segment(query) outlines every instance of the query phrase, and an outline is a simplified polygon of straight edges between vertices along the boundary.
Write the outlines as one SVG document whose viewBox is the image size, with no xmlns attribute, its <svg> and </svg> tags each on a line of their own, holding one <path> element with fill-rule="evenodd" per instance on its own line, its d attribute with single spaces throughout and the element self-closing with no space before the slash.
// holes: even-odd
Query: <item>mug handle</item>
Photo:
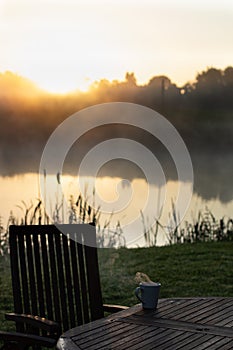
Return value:
<svg viewBox="0 0 233 350">
<path fill-rule="evenodd" d="M 140 286 L 139 288 L 138 286 L 135 290 L 135 294 L 136 296 L 139 300 L 140 301 L 142 302 L 142 300 L 140 296 L 139 297 L 139 293 L 141 290 Z"/>
</svg>

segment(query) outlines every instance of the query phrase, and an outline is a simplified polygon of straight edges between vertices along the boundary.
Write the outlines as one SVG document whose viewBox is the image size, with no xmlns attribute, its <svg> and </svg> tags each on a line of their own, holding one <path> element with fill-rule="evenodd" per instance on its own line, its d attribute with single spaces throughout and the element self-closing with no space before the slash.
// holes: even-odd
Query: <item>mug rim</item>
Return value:
<svg viewBox="0 0 233 350">
<path fill-rule="evenodd" d="M 161 283 L 157 282 L 140 282 L 139 286 L 150 287 L 160 287 L 161 285 Z"/>
</svg>

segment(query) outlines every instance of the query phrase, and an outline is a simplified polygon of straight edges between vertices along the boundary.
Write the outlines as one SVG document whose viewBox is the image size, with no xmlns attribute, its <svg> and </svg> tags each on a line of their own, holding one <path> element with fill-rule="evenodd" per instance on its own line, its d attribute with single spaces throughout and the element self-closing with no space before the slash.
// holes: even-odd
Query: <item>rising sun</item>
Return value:
<svg viewBox="0 0 233 350">
<path fill-rule="evenodd" d="M 91 80 L 88 78 L 84 78 L 70 79 L 70 77 L 62 77 L 64 78 L 59 77 L 59 79 L 56 77 L 48 79 L 47 75 L 46 77 L 41 76 L 39 77 L 32 77 L 31 80 L 32 80 L 42 89 L 50 93 L 55 94 L 65 94 L 77 91 L 86 92 L 89 88 L 91 84 Z"/>
</svg>

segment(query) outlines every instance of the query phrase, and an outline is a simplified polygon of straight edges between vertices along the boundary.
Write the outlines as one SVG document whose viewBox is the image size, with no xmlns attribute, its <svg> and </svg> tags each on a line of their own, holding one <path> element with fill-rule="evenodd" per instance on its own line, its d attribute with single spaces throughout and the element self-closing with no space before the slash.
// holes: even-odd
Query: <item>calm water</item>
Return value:
<svg viewBox="0 0 233 350">
<path fill-rule="evenodd" d="M 140 211 L 144 210 L 144 219 L 148 227 L 154 222 L 154 218 L 159 218 L 160 223 L 167 226 L 169 217 L 172 211 L 172 207 L 171 202 L 176 200 L 178 188 L 178 182 L 168 182 L 164 188 L 156 188 L 156 186 L 148 186 L 145 180 L 141 179 L 135 179 L 131 182 L 117 178 L 104 177 L 106 178 L 97 178 L 95 185 L 96 191 L 94 200 L 93 195 L 93 179 L 89 178 L 82 179 L 83 187 L 85 187 L 85 195 L 91 205 L 95 202 L 96 208 L 99 204 L 103 211 L 101 218 L 101 225 L 111 216 L 111 223 L 114 227 L 118 220 L 120 221 L 128 246 L 143 246 L 145 242 L 143 235 L 143 226 Z M 6 226 L 10 214 L 12 211 L 15 217 L 20 218 L 24 216 L 25 208 L 30 206 L 31 202 L 35 205 L 42 194 L 46 193 L 46 200 L 48 213 L 50 214 L 54 212 L 56 205 L 63 201 L 63 207 L 60 212 L 60 217 L 64 216 L 64 221 L 68 221 L 69 205 L 70 196 L 73 195 L 75 202 L 80 192 L 80 185 L 75 177 L 67 176 L 62 176 L 59 183 L 55 175 L 46 177 L 46 182 L 42 184 L 40 189 L 38 174 L 25 174 L 20 176 L 10 177 L 0 177 L 1 194 L 0 209 L 0 213 L 3 225 Z M 205 201 L 194 193 L 191 202 L 183 221 L 187 220 L 192 223 L 194 219 L 197 219 L 199 210 L 203 210 L 207 207 L 218 220 L 225 215 L 231 217 L 233 216 L 233 200 L 223 204 L 217 199 Z M 163 245 L 166 241 L 165 233 L 160 232 L 157 242 L 158 245 Z M 148 194 L 153 195 L 148 204 Z M 181 214 L 177 211 L 178 216 Z"/>
</svg>

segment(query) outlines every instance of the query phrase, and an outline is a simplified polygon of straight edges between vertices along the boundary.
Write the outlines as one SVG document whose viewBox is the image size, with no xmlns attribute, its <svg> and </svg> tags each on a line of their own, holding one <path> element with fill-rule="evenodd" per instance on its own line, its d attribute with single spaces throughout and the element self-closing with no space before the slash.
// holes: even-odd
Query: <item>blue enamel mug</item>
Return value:
<svg viewBox="0 0 233 350">
<path fill-rule="evenodd" d="M 136 296 L 142 304 L 143 308 L 146 309 L 156 309 L 158 302 L 159 295 L 161 283 L 149 282 L 142 282 L 135 290 L 135 294 Z"/>
</svg>

